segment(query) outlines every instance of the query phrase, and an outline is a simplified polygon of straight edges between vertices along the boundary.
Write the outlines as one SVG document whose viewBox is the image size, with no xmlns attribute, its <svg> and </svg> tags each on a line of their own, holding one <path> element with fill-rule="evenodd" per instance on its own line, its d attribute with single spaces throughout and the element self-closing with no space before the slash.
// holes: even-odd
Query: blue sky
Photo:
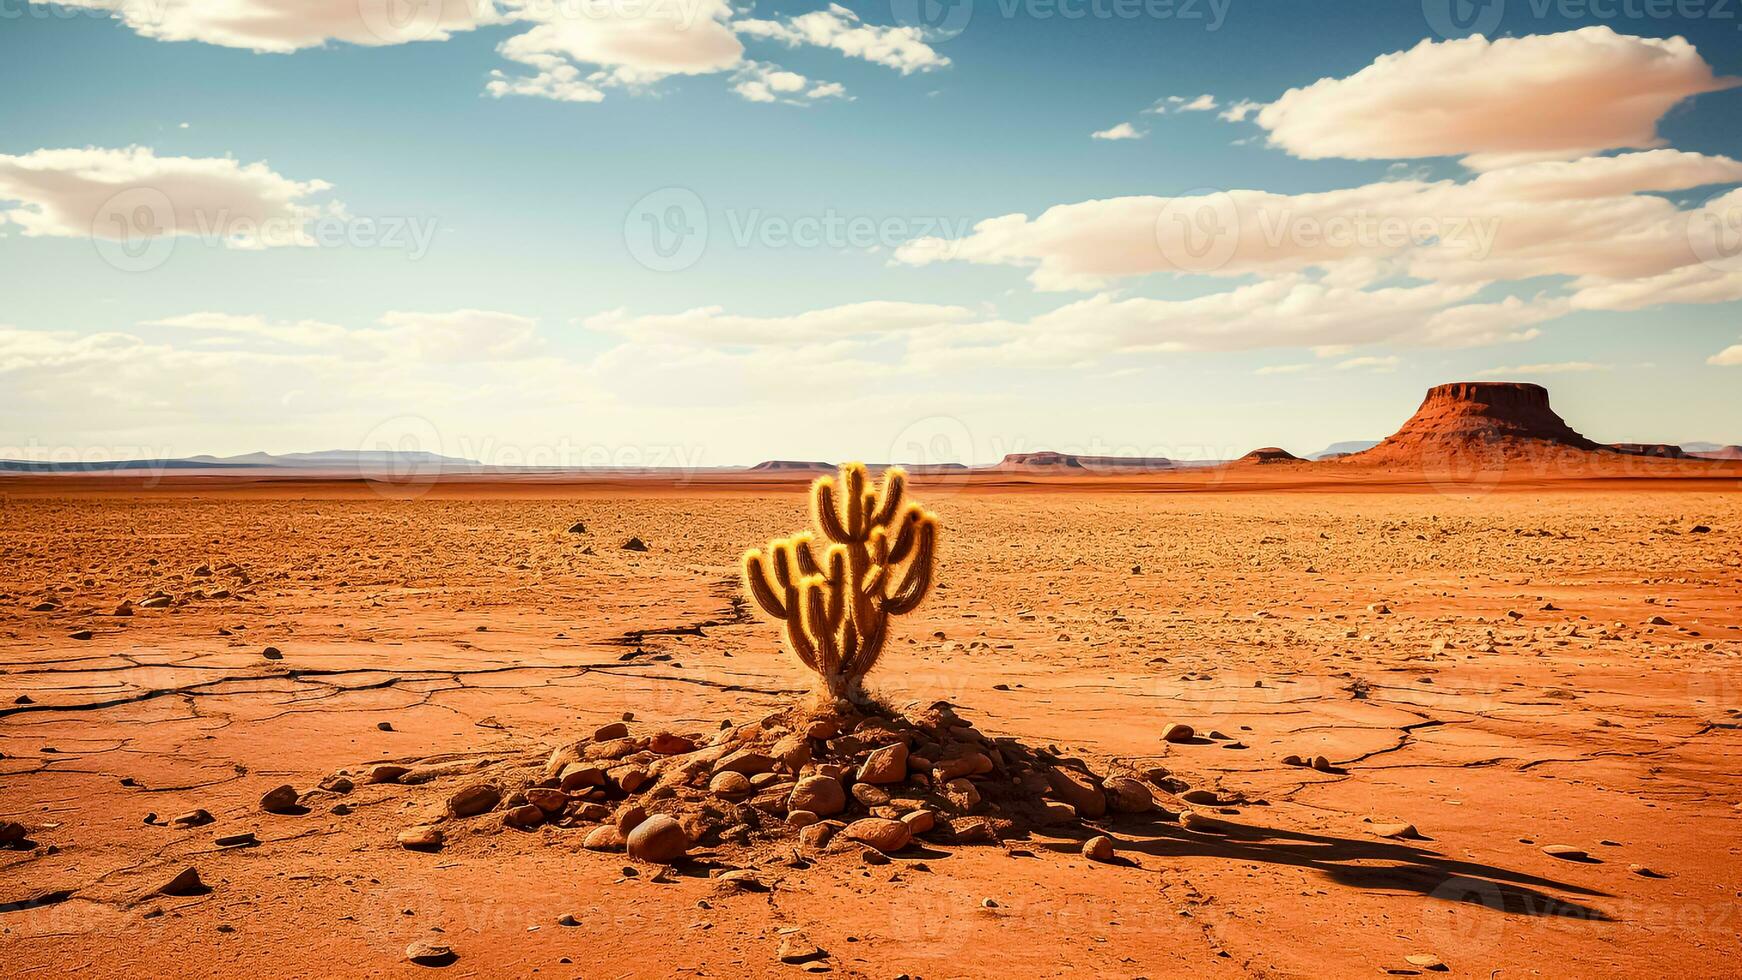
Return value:
<svg viewBox="0 0 1742 980">
<path fill-rule="evenodd" d="M 1479 376 L 1541 382 L 1573 425 L 1603 440 L 1742 440 L 1742 275 L 1735 240 L 1742 153 L 1739 16 L 1725 5 L 1684 3 L 1675 18 L 1636 16 L 1646 5 L 1508 0 L 1468 9 L 1485 35 L 1444 38 L 1440 3 L 1004 1 L 936 8 L 928 26 L 909 2 L 844 6 L 652 0 L 657 9 L 445 2 L 446 40 L 378 32 L 379 1 L 229 0 L 230 20 L 179 0 L 91 0 L 54 8 L 14 2 L 1 7 L 0 214 L 7 303 L 0 310 L 0 456 L 113 455 L 347 448 L 410 438 L 492 461 L 752 462 L 760 458 L 925 455 L 979 461 L 1044 448 L 1210 457 L 1275 443 L 1301 451 L 1390 432 L 1432 383 Z M 1174 263 L 1152 229 L 1185 206 L 1233 220 L 1228 258 L 1211 268 Z M 1307 239 L 1347 220 L 1432 229 L 1434 239 L 1326 252 Z M 147 220 L 116 242 L 114 200 Z M 269 216 L 280 240 L 250 240 L 245 215 Z M 656 226 L 674 256 L 647 251 Z"/>
</svg>

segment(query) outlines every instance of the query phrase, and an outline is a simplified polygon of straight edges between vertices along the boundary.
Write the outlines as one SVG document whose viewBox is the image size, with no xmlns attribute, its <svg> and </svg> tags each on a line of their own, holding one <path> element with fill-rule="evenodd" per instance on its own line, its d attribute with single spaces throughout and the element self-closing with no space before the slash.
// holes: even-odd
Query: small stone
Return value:
<svg viewBox="0 0 1742 980">
<path fill-rule="evenodd" d="M 587 533 L 587 529 L 585 523 L 581 521 L 577 521 L 569 527 L 567 533 L 574 534 L 583 534 Z"/>
<path fill-rule="evenodd" d="M 533 787 L 524 792 L 529 803 L 536 806 L 544 813 L 550 815 L 560 814 L 567 806 L 569 801 L 567 794 L 559 790 L 540 787 Z"/>
<path fill-rule="evenodd" d="M 590 850 L 599 851 L 621 851 L 624 847 L 624 839 L 621 833 L 615 826 L 604 825 L 591 830 L 583 841 L 583 847 Z"/>
<path fill-rule="evenodd" d="M 808 848 L 820 849 L 827 845 L 839 826 L 835 823 L 824 821 L 815 823 L 801 828 L 799 834 L 801 843 Z"/>
<path fill-rule="evenodd" d="M 1219 797 L 1217 793 L 1208 789 L 1199 788 L 1188 790 L 1178 795 L 1184 802 L 1200 805 L 1215 805 L 1219 803 Z"/>
<path fill-rule="evenodd" d="M 68 638 L 74 640 L 84 641 L 92 639 L 94 635 L 93 631 L 85 629 L 83 630 L 78 630 L 68 634 Z"/>
<path fill-rule="evenodd" d="M 920 809 L 903 814 L 900 819 L 908 826 L 911 835 L 916 836 L 930 832 L 935 827 L 936 819 L 935 813 L 928 809 Z"/>
<path fill-rule="evenodd" d="M 381 764 L 372 767 L 364 779 L 365 783 L 373 784 L 390 783 L 397 783 L 400 778 L 411 770 L 406 766 L 390 764 Z"/>
<path fill-rule="evenodd" d="M 1541 849 L 1547 855 L 1565 860 L 1582 861 L 1589 859 L 1588 853 L 1583 849 L 1569 845 L 1559 844 L 1544 845 Z"/>
<path fill-rule="evenodd" d="M 789 964 L 801 964 L 825 958 L 829 955 L 809 940 L 803 933 L 793 932 L 782 936 L 779 943 L 777 954 L 780 961 Z"/>
<path fill-rule="evenodd" d="M 906 777 L 908 772 L 908 748 L 904 742 L 895 742 L 877 749 L 868 755 L 860 767 L 856 778 L 860 783 L 875 784 L 901 783 Z"/>
<path fill-rule="evenodd" d="M 676 819 L 664 814 L 657 814 L 646 819 L 627 836 L 626 846 L 630 855 L 639 859 L 659 863 L 670 863 L 684 856 L 691 845 L 690 839 Z"/>
<path fill-rule="evenodd" d="M 400 832 L 397 836 L 398 843 L 405 849 L 420 851 L 433 851 L 439 849 L 444 841 L 444 834 L 441 829 L 433 826 L 422 825 L 409 828 Z"/>
<path fill-rule="evenodd" d="M 255 833 L 251 831 L 216 837 L 214 843 L 221 847 L 231 847 L 250 846 L 258 843 Z"/>
<path fill-rule="evenodd" d="M 619 832 L 627 837 L 635 828 L 648 819 L 648 812 L 644 807 L 638 804 L 629 804 L 620 808 L 616 813 L 612 822 Z"/>
<path fill-rule="evenodd" d="M 196 809 L 171 818 L 171 823 L 186 826 L 200 826 L 214 822 L 214 818 L 206 809 Z"/>
<path fill-rule="evenodd" d="M 621 722 L 613 722 L 605 725 L 595 730 L 591 739 L 596 742 L 607 742 L 627 737 L 629 733 L 627 725 Z"/>
<path fill-rule="evenodd" d="M 1111 839 L 1103 835 L 1097 835 L 1085 842 L 1082 848 L 1082 855 L 1086 858 L 1099 862 L 1107 862 L 1112 860 L 1115 852 Z"/>
<path fill-rule="evenodd" d="M 531 803 L 527 803 L 510 809 L 504 812 L 503 817 L 504 824 L 511 827 L 526 829 L 537 826 L 545 820 L 546 812 L 538 806 Z"/>
<path fill-rule="evenodd" d="M 689 753 L 695 750 L 695 743 L 689 738 L 667 732 L 659 732 L 652 737 L 649 744 L 649 750 L 659 755 L 677 755 Z"/>
<path fill-rule="evenodd" d="M 709 790 L 716 795 L 726 797 L 740 797 L 750 794 L 752 786 L 749 779 L 743 773 L 728 771 L 719 773 L 712 777 L 709 784 Z"/>
<path fill-rule="evenodd" d="M 450 815 L 461 818 L 478 815 L 494 809 L 501 800 L 501 790 L 495 786 L 485 783 L 474 783 L 461 788 L 449 797 L 446 806 Z"/>
<path fill-rule="evenodd" d="M 713 770 L 716 774 L 723 772 L 737 772 L 747 777 L 771 771 L 775 768 L 775 762 L 770 756 L 750 750 L 740 750 L 724 757 L 715 765 Z"/>
<path fill-rule="evenodd" d="M 1426 953 L 1416 953 L 1405 956 L 1406 963 L 1425 970 L 1444 971 L 1449 968 L 1435 955 Z"/>
<path fill-rule="evenodd" d="M 1108 803 L 1113 811 L 1119 813 L 1144 813 L 1152 809 L 1154 805 L 1153 793 L 1142 782 L 1129 777 L 1113 777 L 1106 780 L 1103 785 Z"/>
<path fill-rule="evenodd" d="M 565 913 L 557 919 L 557 924 L 566 927 L 577 927 L 582 923 L 571 913 Z"/>
<path fill-rule="evenodd" d="M 186 897 L 206 894 L 211 889 L 203 883 L 197 869 L 186 866 L 167 882 L 158 888 L 156 892 L 167 896 Z"/>
<path fill-rule="evenodd" d="M 393 732 L 394 730 L 393 725 L 387 721 L 381 721 L 376 724 L 377 730 L 384 732 Z"/>
<path fill-rule="evenodd" d="M 912 833 L 907 824 L 899 820 L 872 817 L 853 821 L 842 832 L 842 836 L 870 846 L 884 853 L 893 853 L 907 846 L 911 842 Z"/>
<path fill-rule="evenodd" d="M 829 816 L 840 813 L 846 807 L 846 795 L 840 781 L 828 776 L 816 775 L 802 778 L 796 783 L 787 801 L 789 810 L 806 810 L 822 816 Z"/>
<path fill-rule="evenodd" d="M 1401 839 L 1415 839 L 1421 836 L 1413 824 L 1405 823 L 1382 823 L 1371 826 L 1371 832 L 1377 836 Z"/>
<path fill-rule="evenodd" d="M 427 966 L 447 966 L 458 958 L 448 946 L 421 941 L 408 944 L 405 950 L 406 959 L 415 964 Z"/>
<path fill-rule="evenodd" d="M 1106 796 L 1101 789 L 1092 782 L 1086 774 L 1060 768 L 1051 768 L 1046 771 L 1045 776 L 1054 795 L 1064 802 L 1074 807 L 1078 814 L 1087 819 L 1097 819 L 1105 815 L 1107 808 Z"/>
<path fill-rule="evenodd" d="M 796 828 L 803 828 L 815 824 L 821 819 L 819 815 L 811 811 L 801 809 L 795 810 L 789 809 L 784 821 L 790 826 Z"/>
<path fill-rule="evenodd" d="M 1196 733 L 1192 726 L 1181 723 L 1171 723 L 1162 728 L 1161 739 L 1166 742 L 1173 743 L 1187 743 L 1194 739 Z"/>
<path fill-rule="evenodd" d="M 344 776 L 331 776 L 321 780 L 320 788 L 337 794 L 347 794 L 353 791 L 354 785 L 352 780 Z"/>
<path fill-rule="evenodd" d="M 621 550 L 640 552 L 645 552 L 649 550 L 647 544 L 638 537 L 631 537 L 620 546 Z"/>
<path fill-rule="evenodd" d="M 1334 766 L 1328 758 L 1322 755 L 1312 757 L 1310 761 L 1310 765 L 1314 770 L 1322 772 L 1329 772 L 1333 770 Z"/>
<path fill-rule="evenodd" d="M 264 794 L 260 803 L 261 809 L 267 812 L 283 814 L 300 812 L 299 795 L 295 788 L 286 784 L 277 787 Z"/>
</svg>

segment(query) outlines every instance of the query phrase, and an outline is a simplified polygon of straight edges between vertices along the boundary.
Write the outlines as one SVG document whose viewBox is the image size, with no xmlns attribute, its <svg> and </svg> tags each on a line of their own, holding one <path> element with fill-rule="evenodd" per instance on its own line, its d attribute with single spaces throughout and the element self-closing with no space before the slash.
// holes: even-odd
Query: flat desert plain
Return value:
<svg viewBox="0 0 1742 980">
<path fill-rule="evenodd" d="M 948 702 L 977 731 L 1145 779 L 1158 809 L 974 845 L 916 842 L 887 860 L 858 847 L 701 846 L 669 868 L 583 847 L 585 820 L 510 828 L 499 810 L 461 819 L 441 816 L 468 767 L 546 754 L 622 719 L 633 737 L 669 732 L 699 740 L 804 700 L 812 679 L 740 597 L 738 554 L 807 523 L 801 480 L 678 485 L 461 483 L 417 487 L 189 480 L 146 488 L 119 478 L 12 478 L 0 510 L 0 818 L 23 826 L 0 853 L 0 975 L 34 976 L 538 976 L 1163 977 L 1736 975 L 1742 925 L 1742 498 L 1736 470 L 1699 479 L 1439 482 L 1349 479 L 1296 486 L 1286 475 L 1178 481 L 916 481 L 913 493 L 941 519 L 937 585 L 925 605 L 902 620 L 870 686 L 896 708 Z M 366 781 L 384 763 L 436 772 L 418 785 Z M 401 847 L 401 831 L 435 824 L 446 838 L 437 850 Z M 407 960 L 416 943 L 451 949 L 438 967 Z M 1089 833 L 1112 838 L 1112 861 L 1082 856 Z M 295 805 L 264 811 L 262 796 L 288 783 Z M 1160 734 L 1180 722 L 1198 734 L 1178 744 Z M 164 888 L 191 867 L 198 886 Z"/>
</svg>

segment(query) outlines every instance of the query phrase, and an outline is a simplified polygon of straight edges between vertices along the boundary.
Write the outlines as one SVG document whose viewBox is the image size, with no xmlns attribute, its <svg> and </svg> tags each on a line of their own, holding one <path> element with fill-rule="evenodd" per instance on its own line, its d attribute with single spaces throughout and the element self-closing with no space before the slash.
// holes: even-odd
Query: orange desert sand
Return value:
<svg viewBox="0 0 1742 980">
<path fill-rule="evenodd" d="M 941 523 L 933 591 L 914 612 L 890 620 L 890 644 L 867 683 L 885 709 L 826 702 L 740 583 L 739 555 L 806 526 L 807 462 L 704 475 L 466 474 L 416 483 L 253 474 L 25 474 L 0 479 L 0 976 L 734 976 L 875 977 L 1735 976 L 1741 944 L 1742 460 L 1675 458 L 1596 445 L 1566 425 L 1535 385 L 1437 387 L 1398 433 L 1368 453 L 1311 463 L 1272 447 L 1215 468 L 1032 454 L 989 469 L 917 471 L 909 490 Z"/>
</svg>

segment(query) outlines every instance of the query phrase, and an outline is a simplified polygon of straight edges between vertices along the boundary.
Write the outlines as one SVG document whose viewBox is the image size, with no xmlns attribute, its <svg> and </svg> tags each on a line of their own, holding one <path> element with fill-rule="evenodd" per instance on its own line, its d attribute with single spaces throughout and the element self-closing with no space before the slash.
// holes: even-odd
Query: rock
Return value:
<svg viewBox="0 0 1742 980">
<path fill-rule="evenodd" d="M 1147 786 L 1134 778 L 1118 776 L 1107 779 L 1103 786 L 1109 807 L 1116 813 L 1144 813 L 1152 809 L 1154 805 L 1153 795 Z"/>
<path fill-rule="evenodd" d="M 913 834 L 907 824 L 899 820 L 870 817 L 854 821 L 846 826 L 841 834 L 848 839 L 869 845 L 884 853 L 893 853 L 908 845 Z"/>
<path fill-rule="evenodd" d="M 1318 755 L 1311 758 L 1309 764 L 1312 769 L 1322 772 L 1330 772 L 1334 770 L 1334 766 L 1328 758 L 1322 755 Z"/>
<path fill-rule="evenodd" d="M 406 849 L 424 851 L 433 851 L 440 848 L 445 838 L 443 831 L 435 826 L 421 825 L 408 828 L 397 835 L 397 842 Z"/>
<path fill-rule="evenodd" d="M 1370 829 L 1373 834 L 1381 837 L 1403 839 L 1415 839 L 1421 836 L 1413 824 L 1405 823 L 1381 823 L 1373 825 Z"/>
<path fill-rule="evenodd" d="M 801 964 L 826 958 L 828 954 L 809 940 L 803 933 L 795 932 L 783 935 L 779 942 L 777 956 L 781 962 L 791 964 Z"/>
<path fill-rule="evenodd" d="M 694 751 L 696 747 L 694 741 L 686 737 L 667 732 L 659 732 L 650 739 L 649 750 L 659 755 L 681 755 Z"/>
<path fill-rule="evenodd" d="M 629 854 L 637 859 L 659 863 L 670 863 L 684 856 L 692 843 L 679 822 L 666 814 L 657 814 L 646 819 L 627 836 L 626 845 Z"/>
<path fill-rule="evenodd" d="M 1081 853 L 1084 857 L 1097 862 L 1107 862 L 1112 860 L 1115 852 L 1111 839 L 1102 835 L 1098 835 L 1091 838 L 1084 843 Z"/>
<path fill-rule="evenodd" d="M 859 782 L 871 784 L 886 784 L 903 782 L 908 774 L 908 748 L 904 742 L 895 742 L 877 749 L 870 753 L 860 767 L 856 777 Z"/>
<path fill-rule="evenodd" d="M 648 813 L 644 807 L 638 804 L 628 804 L 619 809 L 612 820 L 613 824 L 625 837 L 639 825 L 648 819 Z"/>
<path fill-rule="evenodd" d="M 596 851 L 621 851 L 625 844 L 623 835 L 615 826 L 604 825 L 593 829 L 588 833 L 583 842 L 583 847 Z"/>
<path fill-rule="evenodd" d="M 201 826 L 214 822 L 214 818 L 206 809 L 196 809 L 171 818 L 171 823 L 186 826 Z"/>
<path fill-rule="evenodd" d="M 1179 794 L 1179 798 L 1185 802 L 1200 805 L 1215 805 L 1219 803 L 1219 797 L 1217 793 L 1208 789 L 1199 788 L 1189 790 Z"/>
<path fill-rule="evenodd" d="M 1181 723 L 1170 723 L 1163 728 L 1161 734 L 1162 740 L 1171 743 L 1188 743 L 1195 737 L 1195 731 L 1192 726 Z"/>
<path fill-rule="evenodd" d="M 1228 822 L 1193 811 L 1184 811 L 1179 818 L 1179 823 L 1182 828 L 1196 832 L 1224 834 L 1229 832 L 1237 826 Z"/>
<path fill-rule="evenodd" d="M 408 944 L 405 950 L 406 959 L 415 964 L 426 966 L 445 966 L 454 962 L 458 957 L 448 946 L 421 941 Z"/>
<path fill-rule="evenodd" d="M 1097 819 L 1105 815 L 1107 810 L 1106 795 L 1085 774 L 1061 768 L 1049 768 L 1045 775 L 1053 793 L 1062 801 L 1072 806 L 1082 818 Z"/>
<path fill-rule="evenodd" d="M 569 527 L 567 533 L 574 534 L 583 534 L 587 533 L 587 529 L 585 523 L 581 521 L 577 521 Z"/>
<path fill-rule="evenodd" d="M 787 801 L 788 810 L 808 810 L 820 816 L 830 816 L 842 812 L 846 805 L 846 795 L 839 780 L 826 776 L 815 775 L 802 778 L 796 783 Z"/>
<path fill-rule="evenodd" d="M 607 820 L 611 815 L 610 809 L 602 804 L 590 802 L 584 802 L 575 807 L 574 815 L 577 819 L 590 822 L 601 822 Z"/>
<path fill-rule="evenodd" d="M 565 913 L 556 920 L 558 925 L 566 927 L 577 927 L 582 923 L 571 913 Z"/>
<path fill-rule="evenodd" d="M 812 811 L 802 809 L 796 810 L 789 809 L 785 818 L 786 825 L 796 828 L 803 828 L 816 823 L 822 818 Z"/>
<path fill-rule="evenodd" d="M 376 724 L 377 731 L 388 732 L 393 732 L 394 730 L 393 725 L 387 721 L 381 721 Z"/>
<path fill-rule="evenodd" d="M 1584 861 L 1589 859 L 1588 853 L 1584 850 L 1570 845 L 1558 844 L 1544 845 L 1541 849 L 1547 855 L 1565 860 L 1578 861 Z"/>
<path fill-rule="evenodd" d="M 504 812 L 503 817 L 504 824 L 511 827 L 527 829 L 537 826 L 545 820 L 546 812 L 535 804 L 527 803 L 510 809 Z"/>
<path fill-rule="evenodd" d="M 355 788 L 352 780 L 342 775 L 335 775 L 323 779 L 319 784 L 321 789 L 337 794 L 348 794 Z"/>
<path fill-rule="evenodd" d="M 621 722 L 613 722 L 596 729 L 592 736 L 593 742 L 607 742 L 628 737 L 629 731 L 627 725 Z"/>
<path fill-rule="evenodd" d="M 1284 756 L 1280 761 L 1285 765 L 1298 767 L 1307 765 L 1307 760 L 1296 754 L 1290 754 Z"/>
<path fill-rule="evenodd" d="M 751 750 L 739 750 L 724 757 L 715 764 L 713 771 L 717 774 L 723 772 L 737 772 L 747 777 L 771 771 L 775 768 L 774 759 L 767 755 Z"/>
<path fill-rule="evenodd" d="M 189 897 L 208 893 L 211 889 L 203 883 L 197 869 L 190 866 L 182 869 L 167 882 L 156 889 L 156 893 L 174 897 Z"/>
<path fill-rule="evenodd" d="M 812 849 L 820 849 L 826 846 L 839 827 L 837 823 L 826 821 L 814 823 L 801 828 L 799 833 L 801 844 Z"/>
<path fill-rule="evenodd" d="M 544 813 L 550 815 L 560 814 L 567 806 L 569 801 L 567 794 L 559 790 L 540 787 L 533 787 L 524 792 L 529 803 L 536 806 Z"/>
<path fill-rule="evenodd" d="M 250 846 L 258 843 L 255 833 L 250 831 L 216 837 L 214 842 L 218 847 L 231 847 Z"/>
<path fill-rule="evenodd" d="M 620 546 L 620 550 L 639 552 L 645 552 L 649 550 L 647 544 L 638 537 L 631 537 Z"/>
<path fill-rule="evenodd" d="M 1041 811 L 1038 819 L 1041 824 L 1048 826 L 1057 826 L 1075 823 L 1079 818 L 1076 809 L 1067 803 L 1051 800 L 1042 800 L 1041 805 Z"/>
<path fill-rule="evenodd" d="M 652 782 L 653 778 L 647 770 L 638 766 L 631 766 L 609 771 L 606 775 L 625 793 L 637 793 Z"/>
<path fill-rule="evenodd" d="M 86 629 L 78 630 L 68 634 L 68 638 L 74 640 L 84 641 L 92 639 L 94 635 L 93 631 Z"/>
<path fill-rule="evenodd" d="M 371 768 L 365 777 L 364 782 L 370 784 L 393 783 L 398 782 L 400 778 L 410 771 L 406 766 L 391 764 L 379 764 Z"/>
<path fill-rule="evenodd" d="M 459 818 L 474 816 L 487 812 L 495 808 L 501 800 L 501 792 L 498 787 L 487 783 L 475 783 L 463 787 L 451 795 L 447 801 L 446 808 L 450 815 Z"/>
<path fill-rule="evenodd" d="M 1408 954 L 1404 959 L 1411 965 L 1425 970 L 1444 971 L 1449 968 L 1435 955 L 1424 953 Z"/>
<path fill-rule="evenodd" d="M 912 836 L 918 836 L 929 832 L 935 827 L 936 821 L 935 813 L 928 809 L 918 809 L 903 814 L 899 819 L 907 825 Z"/>
<path fill-rule="evenodd" d="M 268 646 L 261 652 L 264 659 L 276 661 L 283 659 L 283 654 L 277 647 Z"/>
<path fill-rule="evenodd" d="M 749 794 L 752 788 L 749 779 L 741 773 L 732 771 L 719 772 L 710 780 L 709 790 L 716 795 L 726 797 L 742 797 Z"/>
<path fill-rule="evenodd" d="M 590 763 L 576 762 L 567 766 L 561 771 L 560 788 L 564 793 L 571 793 L 593 787 L 603 787 L 608 785 L 608 776 L 602 767 Z"/>
<path fill-rule="evenodd" d="M 852 784 L 850 792 L 854 799 L 868 808 L 884 806 L 890 802 L 891 796 L 887 791 L 876 785 L 861 782 Z"/>
<path fill-rule="evenodd" d="M 299 795 L 296 789 L 290 785 L 286 784 L 277 787 L 264 794 L 260 802 L 261 809 L 267 812 L 283 814 L 300 812 Z"/>
</svg>

